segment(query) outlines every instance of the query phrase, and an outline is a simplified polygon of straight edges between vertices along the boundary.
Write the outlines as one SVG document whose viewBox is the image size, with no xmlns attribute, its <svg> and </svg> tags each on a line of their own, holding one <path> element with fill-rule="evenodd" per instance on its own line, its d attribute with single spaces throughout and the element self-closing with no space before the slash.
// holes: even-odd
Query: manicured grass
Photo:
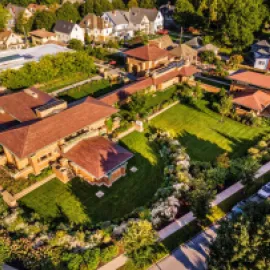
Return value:
<svg viewBox="0 0 270 270">
<path fill-rule="evenodd" d="M 146 101 L 146 108 L 151 108 L 160 104 L 164 101 L 170 100 L 174 93 L 176 92 L 177 88 L 176 86 L 173 86 L 168 88 L 163 91 L 158 91 L 151 95 L 147 96 Z"/>
<path fill-rule="evenodd" d="M 180 104 L 174 106 L 165 112 L 153 119 L 150 124 L 158 128 L 164 129 L 170 132 L 172 135 L 177 136 L 186 148 L 192 160 L 211 161 L 215 160 L 217 156 L 225 152 L 229 152 L 233 158 L 242 156 L 246 153 L 247 149 L 251 147 L 263 133 L 267 131 L 267 128 L 250 127 L 230 119 L 225 119 L 225 122 L 220 122 L 220 115 L 206 108 L 204 103 L 200 102 L 199 108 L 195 108 L 185 105 Z"/>
<path fill-rule="evenodd" d="M 71 75 L 73 76 L 65 76 L 45 83 L 39 87 L 40 90 L 44 92 L 50 93 L 57 90 L 65 87 L 72 84 L 76 83 L 80 81 L 87 80 L 85 79 L 89 78 L 89 75 L 84 73 L 75 73 Z"/>
<path fill-rule="evenodd" d="M 111 220 L 123 217 L 131 212 L 137 207 L 143 206 L 150 201 L 157 189 L 161 185 L 163 178 L 163 162 L 159 155 L 155 145 L 150 145 L 146 137 L 142 133 L 134 132 L 122 139 L 121 143 L 130 149 L 135 155 L 130 161 L 128 167 L 136 166 L 139 170 L 134 174 L 128 169 L 127 176 L 120 179 L 113 184 L 111 188 L 92 186 L 85 182 L 76 178 L 66 185 L 57 180 L 53 180 L 24 197 L 21 201 L 26 207 L 34 210 L 42 217 L 48 220 L 66 216 L 69 221 L 79 223 L 89 219 L 95 223 L 101 221 Z M 96 198 L 95 193 L 101 189 L 105 194 L 103 198 Z"/>
<path fill-rule="evenodd" d="M 262 186 L 270 181 L 270 174 L 268 173 L 255 181 L 252 185 L 241 190 L 234 194 L 230 197 L 225 200 L 218 205 L 212 208 L 212 213 L 207 216 L 207 226 L 211 225 L 211 224 L 216 222 L 225 216 L 232 208 L 235 205 L 239 202 L 249 197 L 257 192 Z M 198 225 L 196 220 L 195 220 L 189 224 L 182 229 L 174 233 L 164 240 L 162 242 L 169 251 L 172 251 L 180 245 L 187 241 L 193 237 L 198 233 L 204 229 Z"/>
<path fill-rule="evenodd" d="M 103 79 L 102 80 L 94 81 L 83 85 L 72 89 L 59 95 L 60 98 L 66 100 L 67 102 L 71 102 L 82 98 L 90 95 L 91 96 L 96 97 L 96 98 L 106 94 L 119 88 L 124 84 L 111 84 L 109 80 Z"/>
<path fill-rule="evenodd" d="M 198 77 L 197 76 L 196 81 L 210 85 L 218 88 L 222 88 L 228 90 L 229 90 L 230 86 L 229 84 L 227 85 L 221 83 L 215 82 L 217 81 L 212 81 L 210 77 L 209 79 L 207 78 Z"/>
</svg>

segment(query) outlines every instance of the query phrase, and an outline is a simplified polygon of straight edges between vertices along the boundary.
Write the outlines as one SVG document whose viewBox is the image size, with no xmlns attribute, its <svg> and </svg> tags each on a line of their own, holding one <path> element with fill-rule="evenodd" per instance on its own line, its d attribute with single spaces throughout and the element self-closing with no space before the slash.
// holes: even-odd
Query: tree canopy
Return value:
<svg viewBox="0 0 270 270">
<path fill-rule="evenodd" d="M 140 7 L 143 8 L 148 8 L 150 9 L 155 7 L 155 1 L 153 0 L 141 0 L 140 3 Z"/>
<path fill-rule="evenodd" d="M 4 30 L 6 27 L 7 21 L 10 15 L 7 9 L 5 9 L 0 3 L 0 31 Z"/>
<path fill-rule="evenodd" d="M 38 12 L 35 16 L 33 24 L 33 29 L 41 29 L 43 28 L 49 31 L 51 31 L 56 21 L 56 17 L 55 13 L 48 11 L 40 11 L 42 12 Z"/>
<path fill-rule="evenodd" d="M 126 8 L 124 2 L 121 0 L 112 0 L 112 5 L 113 9 L 125 10 L 124 9 Z"/>
<path fill-rule="evenodd" d="M 223 222 L 218 230 L 216 239 L 210 247 L 210 254 L 208 260 L 208 270 L 220 270 L 233 269 L 235 270 L 250 269 L 258 270 L 269 269 L 270 261 L 270 256 L 269 258 L 270 250 L 269 242 L 270 236 L 270 206 L 269 202 L 264 202 L 260 204 L 251 204 L 246 207 L 245 214 L 239 216 L 231 220 L 227 220 Z"/>
<path fill-rule="evenodd" d="M 137 7 L 139 6 L 138 1 L 136 0 L 130 0 L 128 3 L 128 8 Z"/>
<path fill-rule="evenodd" d="M 69 21 L 75 23 L 80 20 L 80 15 L 75 5 L 72 4 L 68 2 L 64 4 L 63 3 L 62 7 L 61 7 L 57 10 L 56 15 L 58 20 L 64 20 Z"/>
</svg>

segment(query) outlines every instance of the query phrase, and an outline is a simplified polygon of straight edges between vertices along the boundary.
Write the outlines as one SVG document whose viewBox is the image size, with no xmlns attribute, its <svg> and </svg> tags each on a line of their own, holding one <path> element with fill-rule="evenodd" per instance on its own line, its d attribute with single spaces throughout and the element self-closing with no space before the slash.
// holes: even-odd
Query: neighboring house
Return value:
<svg viewBox="0 0 270 270">
<path fill-rule="evenodd" d="M 236 93 L 234 96 L 233 102 L 236 108 L 239 113 L 243 113 L 246 111 L 252 111 L 256 113 L 257 115 L 270 116 L 270 112 L 269 108 L 270 104 L 270 94 L 267 93 L 260 90 L 255 91 L 257 92 L 244 92 Z"/>
<path fill-rule="evenodd" d="M 11 31 L 3 31 L 5 32 L 0 32 L 0 50 L 13 49 L 19 49 L 23 48 L 25 44 L 23 39 L 20 35 L 16 34 Z"/>
<path fill-rule="evenodd" d="M 122 147 L 102 137 L 102 135 L 107 133 L 106 121 L 118 110 L 102 102 L 91 97 L 88 97 L 80 103 L 68 108 L 66 102 L 58 100 L 53 101 L 37 108 L 32 111 L 38 113 L 45 114 L 44 118 L 37 121 L 28 122 L 0 133 L 0 142 L 4 151 L 0 156 L 0 164 L 13 169 L 9 171 L 13 177 L 21 181 L 30 174 L 39 175 L 46 167 L 51 166 L 58 179 L 65 183 L 76 176 L 80 177 L 92 184 L 104 185 L 109 186 L 115 181 L 126 174 L 126 168 L 128 160 L 134 155 Z M 11 109 L 16 110 L 16 105 L 11 99 L 10 103 Z M 20 113 L 20 117 L 29 112 L 22 110 Z M 59 110 L 55 107 L 59 105 L 66 105 Z M 47 110 L 51 113 L 46 115 Z M 0 97 L 0 105 L 1 99 L 6 97 Z"/>
<path fill-rule="evenodd" d="M 58 20 L 55 25 L 54 30 L 55 34 L 56 33 L 58 40 L 67 43 L 72 39 L 77 39 L 83 42 L 84 42 L 84 30 L 78 25 L 74 23 L 68 22 L 69 21 Z"/>
<path fill-rule="evenodd" d="M 163 29 L 164 21 L 164 19 L 160 11 L 159 11 L 155 9 L 135 8 L 131 8 L 128 12 L 124 12 L 127 17 L 128 21 L 132 23 L 135 27 L 135 30 L 144 32 L 147 34 L 153 34 L 157 32 L 159 30 Z"/>
<path fill-rule="evenodd" d="M 202 37 L 198 36 L 199 37 L 195 37 L 190 40 L 184 43 L 187 45 L 193 48 L 194 49 L 198 49 L 202 47 L 203 47 L 203 41 Z"/>
<path fill-rule="evenodd" d="M 170 54 L 173 55 L 176 59 L 183 60 L 188 63 L 196 64 L 197 62 L 198 54 L 196 50 L 192 48 L 185 44 L 180 44 L 179 46 L 175 48 L 170 51 Z"/>
<path fill-rule="evenodd" d="M 164 35 L 152 40 L 149 40 L 149 44 L 151 44 L 155 45 L 160 48 L 163 49 L 170 50 L 177 46 L 176 43 L 175 45 L 169 35 Z"/>
<path fill-rule="evenodd" d="M 219 48 L 212 44 L 207 44 L 201 47 L 197 50 L 200 54 L 200 52 L 209 51 L 213 51 L 216 56 L 218 55 L 219 49 Z"/>
<path fill-rule="evenodd" d="M 134 36 L 134 25 L 128 21 L 125 15 L 123 14 L 125 13 L 124 11 L 114 10 L 114 11 L 103 12 L 102 18 L 107 22 L 111 24 L 113 29 L 112 33 L 114 37 L 120 38 L 129 39 Z"/>
<path fill-rule="evenodd" d="M 245 91 L 250 90 L 254 92 L 258 89 L 266 90 L 270 91 L 270 76 L 265 75 L 260 73 L 249 71 L 240 71 L 227 77 L 232 81 L 230 88 L 230 91 Z"/>
<path fill-rule="evenodd" d="M 170 4 L 170 2 L 167 3 L 167 4 L 160 6 L 159 10 L 161 13 L 164 19 L 164 27 L 166 28 L 175 27 L 176 25 L 175 20 L 174 22 L 174 17 L 173 17 L 175 9 L 175 6 Z"/>
<path fill-rule="evenodd" d="M 42 29 L 38 29 L 38 30 L 33 31 L 28 34 L 31 36 L 32 43 L 35 45 L 42 45 L 48 43 L 50 41 L 57 41 L 57 35 L 55 33 L 46 31 L 47 30 Z"/>
<path fill-rule="evenodd" d="M 96 41 L 102 41 L 100 42 L 108 41 L 110 38 L 112 34 L 113 29 L 111 23 L 110 23 L 102 18 L 93 14 L 87 14 L 82 20 L 79 25 L 90 38 Z"/>
<path fill-rule="evenodd" d="M 33 15 L 27 8 L 11 4 L 8 4 L 6 8 L 9 12 L 10 14 L 10 18 L 8 20 L 7 25 L 7 29 L 9 29 L 9 30 L 14 28 L 16 24 L 16 22 L 20 14 L 23 13 L 25 17 L 25 18 L 29 18 Z"/>
<path fill-rule="evenodd" d="M 269 42 L 265 40 L 262 40 L 252 45 L 252 47 L 251 51 L 253 52 L 254 58 L 254 68 L 260 69 L 265 71 L 270 70 L 270 46 Z"/>
<path fill-rule="evenodd" d="M 150 70 L 157 68 L 161 66 L 166 65 L 171 61 L 173 60 L 173 59 L 167 50 L 165 50 L 161 49 L 154 45 L 149 44 L 151 45 L 147 45 L 126 51 L 123 53 L 126 55 L 127 59 L 127 66 L 128 72 L 132 72 L 138 75 L 143 75 Z"/>
</svg>

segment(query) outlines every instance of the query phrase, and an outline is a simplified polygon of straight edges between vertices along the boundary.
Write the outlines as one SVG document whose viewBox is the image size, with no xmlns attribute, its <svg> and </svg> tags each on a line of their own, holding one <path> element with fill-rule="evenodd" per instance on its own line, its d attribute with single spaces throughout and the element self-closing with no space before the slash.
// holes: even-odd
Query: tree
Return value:
<svg viewBox="0 0 270 270">
<path fill-rule="evenodd" d="M 143 8 L 154 8 L 155 7 L 155 3 L 154 0 L 141 0 L 140 3 L 140 7 Z"/>
<path fill-rule="evenodd" d="M 127 232 L 124 234 L 123 238 L 123 242 L 125 251 L 128 255 L 131 254 L 136 251 L 147 246 L 150 246 L 156 243 L 157 239 L 157 235 L 155 231 L 153 230 L 152 225 L 151 223 L 145 220 L 141 220 L 137 222 L 133 221 L 128 224 Z"/>
<path fill-rule="evenodd" d="M 6 261 L 6 260 L 10 258 L 11 254 L 11 252 L 10 248 L 7 244 L 7 241 L 5 241 L 2 239 L 0 239 L 0 267 L 2 270 L 2 266 Z"/>
<path fill-rule="evenodd" d="M 221 122 L 225 121 L 224 120 L 224 117 L 229 115 L 233 106 L 232 99 L 232 97 L 227 95 L 225 95 L 221 100 L 219 106 L 219 108 L 218 108 L 221 115 Z"/>
<path fill-rule="evenodd" d="M 48 11 L 41 11 L 36 14 L 33 24 L 33 29 L 43 29 L 43 28 L 49 31 L 51 31 L 56 21 L 56 17 L 55 13 Z"/>
<path fill-rule="evenodd" d="M 16 21 L 15 30 L 17 32 L 23 34 L 27 34 L 31 31 L 33 23 L 34 17 L 34 16 L 27 18 L 25 17 L 23 12 L 20 12 Z"/>
<path fill-rule="evenodd" d="M 204 94 L 203 91 L 203 90 L 198 82 L 195 87 L 193 89 L 193 100 L 196 102 L 202 99 Z"/>
<path fill-rule="evenodd" d="M 132 94 L 131 99 L 127 106 L 128 106 L 128 110 L 130 115 L 130 120 L 135 120 L 139 117 L 143 117 L 147 112 L 146 105 L 146 99 L 144 93 L 137 93 L 133 95 Z"/>
<path fill-rule="evenodd" d="M 69 41 L 68 48 L 75 50 L 79 50 L 77 51 L 82 50 L 84 49 L 84 45 L 83 45 L 82 41 L 76 39 L 72 39 Z"/>
<path fill-rule="evenodd" d="M 254 37 L 254 32 L 259 30 L 263 22 L 266 15 L 266 6 L 263 4 L 265 0 L 230 0 L 228 1 L 221 1 L 220 6 L 220 10 L 218 11 L 220 18 L 219 22 L 222 26 L 223 38 L 223 42 L 231 43 L 238 49 L 242 49 L 247 47 L 253 43 Z"/>
<path fill-rule="evenodd" d="M 133 7 L 138 7 L 139 6 L 137 0 L 130 0 L 128 3 L 128 7 L 129 9 Z"/>
<path fill-rule="evenodd" d="M 229 60 L 230 63 L 234 69 L 238 69 L 238 67 L 244 60 L 243 56 L 241 55 L 235 54 L 237 55 L 232 55 Z"/>
<path fill-rule="evenodd" d="M 214 52 L 212 51 L 206 50 L 208 51 L 202 51 L 199 55 L 199 56 L 201 60 L 201 61 L 206 63 L 211 64 L 215 63 L 216 60 L 216 56 Z"/>
<path fill-rule="evenodd" d="M 190 26 L 192 22 L 190 19 L 192 19 L 191 18 L 195 12 L 194 6 L 192 4 L 189 0 L 177 0 L 175 6 L 176 10 L 175 8 L 174 16 L 176 21 L 182 26 Z"/>
<path fill-rule="evenodd" d="M 84 16 L 88 14 L 89 13 L 94 13 L 94 0 L 86 0 L 84 4 L 80 7 L 82 7 L 81 10 L 82 16 Z"/>
<path fill-rule="evenodd" d="M 200 220 L 202 220 L 202 221 L 206 219 L 206 215 L 210 213 L 211 211 L 211 202 L 215 197 L 216 192 L 208 186 L 204 179 L 194 179 L 192 185 L 192 190 L 190 191 L 188 199 L 190 204 L 191 210 L 196 217 Z"/>
<path fill-rule="evenodd" d="M 214 167 L 216 168 L 212 168 L 206 171 L 206 180 L 209 185 L 212 189 L 216 189 L 219 186 L 223 186 L 225 182 L 227 174 L 227 169 L 220 167 Z"/>
<path fill-rule="evenodd" d="M 248 185 L 254 182 L 255 180 L 255 174 L 256 172 L 259 168 L 259 164 L 257 160 L 258 159 L 254 159 L 251 157 L 247 157 L 245 158 L 239 158 L 231 161 L 230 164 L 230 170 L 231 178 L 241 181 L 244 185 Z"/>
<path fill-rule="evenodd" d="M 113 9 L 118 10 L 124 10 L 126 8 L 124 2 L 121 0 L 112 0 L 112 5 Z"/>
<path fill-rule="evenodd" d="M 78 11 L 75 5 L 72 4 L 68 2 L 64 4 L 57 10 L 56 15 L 58 20 L 64 20 L 69 21 L 75 23 L 80 20 L 80 16 Z"/>
<path fill-rule="evenodd" d="M 245 209 L 245 214 L 232 219 L 228 219 L 222 222 L 220 227 L 217 232 L 217 238 L 211 245 L 207 264 L 209 270 L 221 270 L 232 269 L 236 270 L 249 269 L 256 269 L 258 270 L 269 269 L 270 261 L 269 253 L 270 254 L 269 242 L 270 236 L 270 206 L 269 202 L 264 202 L 260 204 L 257 203 L 248 205 Z"/>
<path fill-rule="evenodd" d="M 7 9 L 5 9 L 0 3 L 0 31 L 4 30 L 6 27 L 7 22 L 10 16 L 10 15 Z"/>
</svg>

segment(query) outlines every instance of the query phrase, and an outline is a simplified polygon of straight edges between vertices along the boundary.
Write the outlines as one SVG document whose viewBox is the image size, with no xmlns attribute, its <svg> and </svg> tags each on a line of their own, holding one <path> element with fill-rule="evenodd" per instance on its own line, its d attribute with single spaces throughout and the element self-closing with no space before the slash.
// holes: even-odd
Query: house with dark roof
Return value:
<svg viewBox="0 0 270 270">
<path fill-rule="evenodd" d="M 117 110 L 101 101 L 89 97 L 74 106 L 62 108 L 55 108 L 64 101 L 54 100 L 43 105 L 32 108 L 33 103 L 29 101 L 16 110 L 16 102 L 12 104 L 15 99 L 10 99 L 10 108 L 3 106 L 3 112 L 10 112 L 10 117 L 22 117 L 16 113 L 21 111 L 22 113 L 24 122 L 1 132 L 0 133 L 0 143 L 3 148 L 3 153 L 0 154 L 0 165 L 5 165 L 12 169 L 10 173 L 15 179 L 27 177 L 31 173 L 37 175 L 44 169 L 51 165 L 55 173 L 58 178 L 65 183 L 75 176 L 81 177 L 92 184 L 105 185 L 109 186 L 120 177 L 125 175 L 127 162 L 134 154 L 102 137 L 107 133 L 106 122 Z M 33 92 L 33 98 L 38 99 L 37 92 Z M 42 118 L 36 116 L 44 114 Z M 44 101 L 48 99 L 44 96 Z"/>
<path fill-rule="evenodd" d="M 67 43 L 72 39 L 77 39 L 83 42 L 84 44 L 84 30 L 77 24 L 71 22 L 60 20 L 58 20 L 55 25 L 54 30 L 53 30 L 57 37 L 59 41 L 61 41 L 65 43 Z"/>
<path fill-rule="evenodd" d="M 125 51 L 124 54 L 126 55 L 127 61 L 126 60 L 128 72 L 132 72 L 138 75 L 143 75 L 150 70 L 158 68 L 158 67 L 167 65 L 170 61 L 172 61 L 174 57 L 167 50 L 161 49 L 155 45 L 151 44 L 150 44 L 143 46 L 133 49 Z"/>
<path fill-rule="evenodd" d="M 270 70 L 270 43 L 266 40 L 261 40 L 252 45 L 251 50 L 251 51 L 253 54 L 254 60 L 253 67 L 258 69 L 266 71 Z"/>
<path fill-rule="evenodd" d="M 102 42 L 107 41 L 111 38 L 112 32 L 113 30 L 112 25 L 110 22 L 106 21 L 101 17 L 97 16 L 94 14 L 87 14 L 82 20 L 79 25 L 84 31 L 84 33 L 88 35 L 90 39 Z"/>
</svg>

